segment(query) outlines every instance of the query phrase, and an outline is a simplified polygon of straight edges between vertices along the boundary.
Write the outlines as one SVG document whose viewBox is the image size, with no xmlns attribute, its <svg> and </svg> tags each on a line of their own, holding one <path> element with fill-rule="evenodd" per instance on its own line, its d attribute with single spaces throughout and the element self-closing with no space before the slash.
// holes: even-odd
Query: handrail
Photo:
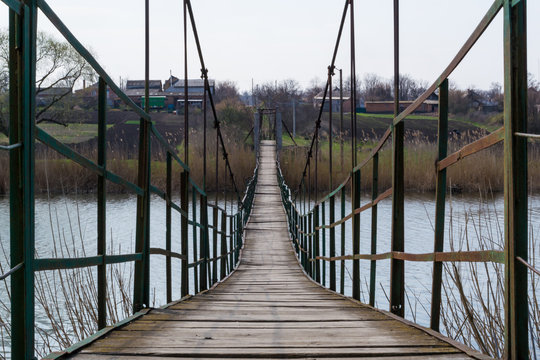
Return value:
<svg viewBox="0 0 540 360">
<path fill-rule="evenodd" d="M 193 294 L 204 291 L 223 279 L 237 267 L 243 243 L 244 228 L 251 212 L 258 174 L 258 159 L 243 198 L 240 198 L 219 125 L 211 93 L 209 94 L 219 135 L 219 142 L 239 204 L 234 213 L 230 214 L 224 208 L 208 203 L 208 195 L 205 189 L 197 184 L 190 173 L 190 169 L 152 123 L 150 114 L 134 103 L 116 84 L 90 52 L 79 41 L 51 8 L 46 0 L 37 0 L 27 5 L 16 0 L 2 0 L 10 9 L 10 37 L 17 39 L 17 43 L 10 42 L 10 80 L 10 94 L 16 101 L 10 101 L 10 112 L 22 115 L 11 120 L 10 127 L 19 130 L 10 137 L 10 145 L 0 145 L 0 150 L 10 152 L 10 205 L 13 211 L 10 221 L 12 238 L 10 247 L 12 268 L 0 277 L 2 281 L 11 276 L 12 302 L 11 323 L 13 336 L 24 340 L 12 341 L 12 359 L 33 359 L 35 332 L 34 294 L 35 272 L 55 271 L 97 267 L 97 327 L 102 330 L 107 324 L 107 278 L 106 265 L 133 262 L 135 266 L 133 307 L 135 312 L 149 305 L 150 292 L 149 273 L 145 268 L 151 255 L 164 256 L 166 260 L 165 275 L 167 304 L 172 301 L 172 259 L 181 260 L 180 288 L 182 296 L 189 294 L 190 274 L 194 282 Z M 39 10 L 46 16 L 67 41 L 98 74 L 98 109 L 97 162 L 68 146 L 35 125 L 34 112 L 35 82 L 32 77 L 36 66 L 32 53 L 35 49 L 36 25 L 34 21 Z M 36 258 L 34 250 L 35 237 L 34 230 L 34 147 L 36 140 L 98 177 L 97 200 L 97 255 L 78 257 Z M 108 170 L 106 149 L 107 85 L 141 120 L 139 143 L 138 181 L 134 183 Z M 107 242 L 106 228 L 107 181 L 122 186 L 137 196 L 137 234 L 134 254 L 106 255 Z M 166 233 L 165 248 L 151 247 L 150 230 L 150 194 L 154 194 L 166 202 Z M 151 142 L 164 149 L 166 157 L 166 185 L 162 190 L 150 182 L 151 166 Z M 181 217 L 180 252 L 172 252 L 172 213 L 174 209 Z M 173 161 L 180 165 L 180 204 L 172 201 Z M 210 257 L 209 228 L 221 236 L 221 241 L 214 244 L 214 256 Z M 209 226 L 208 215 L 209 209 L 221 210 L 221 218 Z M 207 269 L 221 267 L 219 277 L 214 277 Z M 188 226 L 192 226 L 192 244 L 188 243 Z M 195 32 L 194 18 L 190 7 L 190 15 Z M 198 53 L 203 59 L 197 35 Z M 190 204 L 190 195 L 193 212 L 188 211 Z M 11 62 L 11 53 L 17 54 Z"/>
<path fill-rule="evenodd" d="M 320 198 L 315 187 L 315 202 L 312 206 L 311 176 L 308 184 L 306 177 L 313 155 L 312 149 L 319 135 L 320 115 L 317 120 L 302 177 L 293 196 L 283 177 L 279 162 L 276 163 L 282 202 L 286 212 L 290 237 L 298 258 L 305 272 L 315 281 L 337 292 L 336 274 L 338 263 L 341 271 L 340 293 L 344 294 L 345 260 L 353 262 L 352 283 L 352 297 L 360 300 L 360 260 L 370 261 L 369 304 L 375 306 L 376 276 L 376 261 L 391 260 L 389 311 L 398 316 L 404 316 L 405 261 L 433 262 L 430 328 L 439 332 L 442 294 L 442 264 L 448 262 L 490 262 L 505 265 L 505 328 L 505 339 L 508 358 L 528 358 L 528 320 L 527 291 L 528 271 L 540 276 L 540 271 L 527 262 L 528 247 L 527 170 L 527 140 L 540 140 L 540 135 L 528 133 L 526 127 L 526 100 L 527 87 L 525 25 L 526 6 L 524 1 L 495 0 L 491 5 L 472 33 L 438 78 L 406 108 L 400 112 L 399 103 L 399 0 L 394 0 L 394 99 L 395 113 L 391 124 L 367 157 L 358 165 L 354 159 L 352 168 L 342 183 Z M 472 251 L 444 251 L 444 236 L 447 181 L 447 169 L 467 157 L 494 146 L 504 141 L 505 164 L 505 251 L 486 250 Z M 505 57 L 504 126 L 448 155 L 448 79 L 502 9 L 504 9 L 504 51 Z M 436 207 L 433 252 L 416 254 L 404 252 L 404 134 L 403 121 L 411 114 L 439 88 L 438 149 L 434 168 L 436 175 Z M 377 254 L 377 203 L 392 196 L 392 238 L 390 251 Z M 379 193 L 379 155 L 392 136 L 392 187 Z M 360 253 L 360 213 L 371 208 L 371 233 L 369 253 Z M 371 201 L 364 205 L 360 205 L 361 178 L 360 173 L 368 164 L 372 164 L 372 178 Z M 348 215 L 345 211 L 345 193 L 347 184 L 351 184 L 352 210 Z M 336 254 L 335 229 L 341 227 L 341 254 Z M 332 80 L 332 61 L 320 110 L 324 107 L 328 86 Z M 341 214 L 335 219 L 335 197 L 341 197 Z M 353 156 L 355 160 L 355 123 L 351 124 Z M 345 253 L 347 239 L 352 242 L 352 254 Z M 346 226 L 352 226 L 352 238 L 346 238 Z M 351 69 L 354 69 L 354 51 L 351 51 Z M 326 219 L 325 211 L 330 212 L 330 222 Z M 348 1 L 352 13 L 353 0 Z M 315 171 L 315 186 L 317 186 L 317 169 Z M 354 31 L 350 41 L 354 45 Z M 319 160 L 315 157 L 315 170 Z"/>
</svg>

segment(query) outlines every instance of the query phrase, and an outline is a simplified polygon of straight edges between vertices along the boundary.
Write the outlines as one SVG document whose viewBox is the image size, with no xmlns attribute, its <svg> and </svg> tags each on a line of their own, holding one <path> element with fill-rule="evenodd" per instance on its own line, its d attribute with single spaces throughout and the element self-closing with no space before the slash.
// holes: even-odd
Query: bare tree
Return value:
<svg viewBox="0 0 540 360">
<path fill-rule="evenodd" d="M 388 81 L 375 74 L 365 74 L 363 82 L 364 83 L 363 90 L 364 96 L 366 101 L 387 101 L 393 99 L 392 84 Z"/>
<path fill-rule="evenodd" d="M 214 96 L 216 104 L 226 99 L 233 100 L 238 100 L 240 95 L 239 96 L 239 91 L 237 86 L 235 82 L 231 81 L 225 81 L 221 82 L 218 82 L 215 89 L 215 94 Z"/>
<path fill-rule="evenodd" d="M 95 72 L 82 56 L 73 49 L 67 42 L 59 41 L 45 32 L 38 32 L 36 42 L 36 97 L 47 93 L 51 93 L 46 102 L 37 109 L 36 115 L 37 123 L 48 121 L 63 124 L 62 116 L 64 111 L 61 106 L 61 101 L 73 93 L 73 88 L 77 82 L 82 79 L 89 81 L 95 81 Z M 0 132 L 7 134 L 9 118 L 8 105 L 9 52 L 9 32 L 3 29 L 0 34 Z M 51 89 L 62 89 L 59 91 L 51 92 Z"/>
</svg>

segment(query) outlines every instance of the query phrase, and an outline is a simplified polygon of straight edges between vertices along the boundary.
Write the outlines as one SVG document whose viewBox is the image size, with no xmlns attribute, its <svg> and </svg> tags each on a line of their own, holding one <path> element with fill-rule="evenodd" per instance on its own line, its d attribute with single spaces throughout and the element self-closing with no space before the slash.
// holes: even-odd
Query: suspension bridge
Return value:
<svg viewBox="0 0 540 360">
<path fill-rule="evenodd" d="M 321 197 L 310 189 L 318 182 L 319 141 L 324 103 L 329 100 L 329 137 L 332 144 L 332 84 L 336 59 L 347 18 L 350 22 L 351 84 L 356 84 L 354 0 L 345 0 L 336 43 L 327 74 L 328 80 L 298 189 L 290 190 L 281 171 L 279 152 L 281 126 L 277 121 L 274 127 L 276 141 L 260 139 L 261 130 L 256 120 L 253 132 L 257 163 L 244 195 L 239 194 L 208 82 L 208 76 L 190 0 L 184 0 L 185 105 L 187 100 L 188 26 L 192 28 L 205 89 L 203 106 L 205 160 L 207 155 L 206 118 L 209 110 L 217 136 L 217 159 L 222 158 L 238 202 L 236 214 L 209 202 L 204 184 L 195 184 L 189 168 L 189 131 L 184 131 L 184 160 L 154 127 L 149 110 L 149 4 L 146 0 L 145 43 L 146 105 L 141 109 L 120 89 L 87 49 L 80 43 L 45 0 L 2 0 L 9 9 L 10 57 L 10 144 L 1 148 L 10 154 L 10 268 L 0 279 L 11 278 L 11 359 L 35 359 L 35 272 L 93 267 L 97 268 L 97 332 L 89 338 L 62 351 L 50 354 L 48 359 L 251 358 L 354 358 L 369 357 L 411 359 L 444 358 L 486 358 L 486 356 L 440 334 L 442 262 L 490 262 L 503 264 L 505 271 L 505 358 L 524 359 L 529 358 L 528 295 L 528 274 L 540 272 L 528 263 L 527 142 L 540 136 L 527 133 L 526 0 L 495 0 L 467 41 L 431 86 L 408 107 L 401 111 L 399 101 L 399 0 L 394 0 L 394 48 L 395 110 L 393 122 L 367 158 L 357 162 L 356 111 L 351 114 L 352 143 L 351 174 L 335 188 L 330 160 L 329 194 Z M 97 162 L 85 157 L 35 125 L 36 36 L 38 12 L 49 19 L 68 42 L 78 51 L 99 75 Z M 36 140 L 97 175 L 97 255 L 77 258 L 39 258 L 35 256 L 34 152 Z M 503 141 L 505 157 L 505 251 L 484 250 L 461 252 L 444 252 L 446 169 L 464 158 Z M 448 155 L 448 78 L 500 11 L 504 16 L 504 127 Z M 405 253 L 404 218 L 404 125 L 406 118 L 436 90 L 439 96 L 436 211 L 433 252 L 418 254 Z M 106 163 L 107 85 L 140 117 L 138 171 L 135 184 L 109 170 Z M 119 255 L 107 255 L 107 183 L 118 184 L 137 196 L 135 253 Z M 405 261 L 433 262 L 430 328 L 423 327 L 404 319 Z M 107 264 L 134 263 L 133 286 L 133 316 L 113 325 L 107 322 Z M 166 257 L 166 306 L 150 309 L 150 255 Z M 159 196 L 166 204 L 166 248 L 153 248 L 150 229 L 150 196 Z M 387 253 L 377 253 L 377 204 L 387 197 L 392 199 L 391 247 Z M 376 261 L 390 260 L 389 310 L 375 309 Z M 392 187 L 381 192 L 378 187 L 379 151 L 392 139 Z M 164 190 L 152 185 L 152 148 L 165 148 L 167 182 Z M 371 210 L 370 253 L 360 253 L 360 213 Z M 370 261 L 369 305 L 360 302 L 360 260 Z M 361 171 L 370 163 L 373 185 L 370 203 L 360 204 Z M 180 252 L 172 251 L 171 212 L 181 215 Z M 352 261 L 352 298 L 344 297 L 344 261 Z M 180 205 L 172 200 L 173 163 L 180 165 Z M 351 190 L 352 210 L 347 215 L 343 206 L 347 190 Z M 181 300 L 172 301 L 172 284 L 180 284 Z M 189 130 L 189 106 L 184 106 L 184 130 Z M 172 274 L 172 260 L 181 262 L 180 274 Z M 336 218 L 336 198 L 341 199 L 341 214 Z M 352 244 L 352 254 L 345 253 L 345 242 Z M 351 92 L 352 104 L 356 103 L 355 85 Z M 345 227 L 351 228 L 351 237 L 346 237 Z"/>
</svg>

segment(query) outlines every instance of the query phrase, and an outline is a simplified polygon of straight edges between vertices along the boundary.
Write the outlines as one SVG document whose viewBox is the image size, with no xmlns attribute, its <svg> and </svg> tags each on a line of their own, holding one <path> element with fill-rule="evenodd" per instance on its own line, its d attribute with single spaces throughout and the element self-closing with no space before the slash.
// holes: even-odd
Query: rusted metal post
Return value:
<svg viewBox="0 0 540 360">
<path fill-rule="evenodd" d="M 344 295 L 345 279 L 345 260 L 340 260 L 340 293 Z M 341 245 L 341 256 L 344 256 L 346 251 L 345 248 L 345 221 L 340 225 Z M 341 199 L 340 203 L 341 211 L 341 219 L 345 218 L 345 213 L 346 191 L 344 186 L 341 190 Z"/>
<path fill-rule="evenodd" d="M 220 270 L 220 280 L 223 280 L 226 276 L 227 254 L 227 229 L 226 212 L 222 210 L 221 217 L 221 244 L 220 251 L 221 249 Z"/>
<path fill-rule="evenodd" d="M 344 169 L 344 149 L 343 128 L 344 113 L 343 104 L 343 84 L 342 69 L 339 69 L 340 79 L 340 159 L 341 171 L 345 170 Z"/>
<path fill-rule="evenodd" d="M 360 254 L 360 214 L 353 214 L 352 225 L 353 226 L 352 233 L 352 246 L 354 255 Z M 361 181 L 360 170 L 358 170 L 353 173 L 352 191 L 353 195 L 352 202 L 352 212 L 361 207 L 360 206 L 360 183 Z M 357 300 L 360 300 L 360 264 L 358 258 L 353 261 L 352 297 Z"/>
<path fill-rule="evenodd" d="M 332 66 L 328 66 L 328 74 L 329 92 L 328 90 L 329 98 L 329 133 L 328 137 L 329 143 L 329 172 L 328 184 L 329 186 L 328 191 L 333 191 L 333 181 L 332 183 L 333 177 L 333 108 L 332 104 L 333 100 L 332 96 L 333 94 L 333 88 L 332 90 L 333 85 L 332 78 L 334 74 L 333 71 L 334 70 Z"/>
<path fill-rule="evenodd" d="M 184 154 L 185 164 L 189 166 L 189 105 L 188 82 L 188 32 L 187 28 L 188 26 L 187 15 L 188 11 L 187 4 L 187 0 L 183 0 L 183 10 L 184 50 Z"/>
<path fill-rule="evenodd" d="M 352 147 L 352 168 L 356 167 L 357 161 L 357 143 L 357 125 L 356 102 L 357 98 L 356 79 L 356 72 L 355 49 L 355 39 L 354 6 L 354 0 L 350 0 L 350 31 L 351 35 L 350 38 L 351 74 L 351 115 Z"/>
<path fill-rule="evenodd" d="M 329 264 L 330 268 L 329 273 L 330 271 L 330 289 L 334 291 L 336 290 L 336 261 L 330 261 Z M 335 227 L 331 227 L 329 230 L 330 235 L 329 254 L 331 258 L 336 256 L 336 251 L 335 246 L 336 248 L 335 237 Z M 330 197 L 329 206 L 329 215 L 330 217 L 329 222 L 329 226 L 335 222 L 335 195 Z"/>
<path fill-rule="evenodd" d="M 189 294 L 189 279 L 188 258 L 189 254 L 188 247 L 188 203 L 189 205 L 188 197 L 189 195 L 188 190 L 189 172 L 186 170 L 184 170 L 181 175 L 181 208 L 183 212 L 185 212 L 186 216 L 182 216 L 181 223 L 181 253 L 185 258 L 181 260 L 181 298 Z"/>
<path fill-rule="evenodd" d="M 319 284 L 321 281 L 321 273 L 320 269 L 321 265 L 321 261 L 319 260 L 315 260 L 314 263 L 314 280 L 318 282 Z M 315 259 L 318 255 L 319 257 L 320 241 L 320 230 L 313 230 L 315 231 L 314 240 L 315 243 L 314 248 L 315 249 L 314 254 Z M 314 220 L 315 218 L 314 228 L 318 227 L 320 223 L 319 221 L 320 215 L 320 205 L 317 205 L 314 209 L 314 215 L 315 213 Z"/>
<path fill-rule="evenodd" d="M 322 256 L 326 256 L 326 230 L 323 226 L 322 233 Z M 321 284 L 326 287 L 326 262 L 322 262 L 322 280 Z M 322 217 L 322 221 L 321 222 L 324 227 L 325 223 L 326 215 L 325 206 L 326 208 L 325 202 L 321 202 L 321 205 L 320 203 L 322 209 L 321 213 Z"/>
<path fill-rule="evenodd" d="M 35 312 L 34 283 L 34 268 L 35 222 L 34 178 L 35 160 L 34 156 L 35 110 L 36 42 L 37 22 L 37 7 L 34 0 L 26 0 L 23 15 L 19 16 L 13 10 L 9 10 L 9 48 L 10 112 L 9 116 L 10 126 L 9 136 L 11 144 L 23 144 L 10 152 L 10 259 L 11 269 L 23 262 L 24 268 L 11 274 L 11 343 L 12 359 L 34 359 Z"/>
<path fill-rule="evenodd" d="M 203 102 L 203 189 L 206 193 L 207 189 L 207 133 L 207 92 L 208 90 L 207 81 L 204 81 Z M 204 78 L 205 74 L 204 71 L 202 77 Z"/>
<path fill-rule="evenodd" d="M 106 182 L 105 173 L 98 175 L 97 194 L 97 254 L 105 260 L 106 250 Z M 104 80 L 100 77 L 98 83 L 98 164 L 104 171 L 106 168 L 106 120 L 107 104 L 106 100 L 107 90 L 107 85 Z M 98 329 L 100 330 L 106 326 L 107 318 L 107 310 L 106 306 L 107 294 L 106 265 L 104 260 L 103 263 L 97 267 L 98 295 Z"/>
<path fill-rule="evenodd" d="M 197 233 L 198 229 L 197 225 L 197 200 L 196 202 L 197 196 L 197 192 L 192 186 L 192 209 L 193 231 L 193 237 L 192 235 L 193 245 L 192 256 L 194 264 L 198 263 L 199 258 L 198 257 L 198 240 Z M 198 293 L 199 291 L 198 265 L 193 265 L 193 273 L 194 293 Z M 203 237 L 198 237 L 201 239 Z"/>
<path fill-rule="evenodd" d="M 140 122 L 139 133 L 138 186 L 144 190 L 144 194 L 137 197 L 136 249 L 136 253 L 142 253 L 142 260 L 135 263 L 133 308 L 133 311 L 136 312 L 149 305 L 150 295 L 149 273 L 150 265 L 149 266 L 150 258 L 149 253 L 150 243 L 149 233 L 150 221 L 150 122 L 141 117 Z M 149 114 L 149 0 L 145 0 L 145 111 Z"/>
<path fill-rule="evenodd" d="M 371 209 L 371 254 L 373 255 L 377 253 L 377 204 L 374 204 Z M 372 172 L 372 201 L 374 202 L 378 195 L 378 178 L 379 158 L 379 154 L 377 153 L 373 155 Z M 369 303 L 371 306 L 375 306 L 376 273 L 376 260 L 370 260 L 370 280 L 369 299 Z"/>
<path fill-rule="evenodd" d="M 525 265 L 519 262 L 516 257 L 527 261 L 528 257 L 527 150 L 527 139 L 516 136 L 516 132 L 527 132 L 527 56 L 526 1 L 504 1 L 504 118 L 505 138 L 504 145 L 505 159 L 504 163 L 505 217 L 505 359 L 528 359 L 529 346 L 528 323 L 528 271 Z"/>
<path fill-rule="evenodd" d="M 170 253 L 172 249 L 171 241 L 172 235 L 171 225 L 172 219 L 172 205 L 171 207 L 172 199 L 172 158 L 171 154 L 167 151 L 166 162 L 166 249 L 167 253 L 166 260 L 166 300 L 168 304 L 172 301 L 172 270 L 171 257 Z M 194 232 L 194 237 L 196 234 Z M 195 213 L 193 216 L 195 217 Z"/>
<path fill-rule="evenodd" d="M 229 253 L 230 270 L 228 271 L 232 272 L 233 268 L 235 267 L 234 258 L 234 236 L 233 217 L 229 216 L 229 243 L 230 251 L 229 249 L 230 255 Z M 232 215 L 233 211 L 231 205 L 231 215 Z"/>
<path fill-rule="evenodd" d="M 393 188 L 392 199 L 392 230 L 391 251 L 404 252 L 404 125 L 403 121 L 393 127 L 392 133 L 393 143 L 393 167 L 392 184 Z M 391 264 L 390 289 L 390 311 L 399 316 L 404 316 L 404 260 L 392 259 Z M 399 91 L 399 0 L 394 0 L 394 118 L 400 113 Z"/>
<path fill-rule="evenodd" d="M 445 205 L 447 177 L 446 168 L 437 172 L 436 187 L 436 203 L 435 226 L 434 252 L 442 252 L 444 248 Z M 448 78 L 441 83 L 439 90 L 439 108 L 438 141 L 438 160 L 444 159 L 447 155 L 448 131 Z M 439 332 L 440 322 L 440 316 L 442 277 L 442 262 L 434 262 L 433 271 L 431 309 L 431 313 L 430 328 Z"/>
<path fill-rule="evenodd" d="M 207 195 L 200 194 L 200 213 L 201 219 L 200 221 L 202 226 L 200 234 L 201 243 L 200 248 L 201 257 L 202 261 L 200 265 L 199 286 L 199 290 L 203 291 L 208 289 L 208 276 L 207 272 L 208 254 L 208 222 L 207 199 Z"/>
<path fill-rule="evenodd" d="M 217 270 L 218 266 L 217 262 L 218 254 L 218 227 L 219 221 L 218 217 L 217 198 L 216 201 L 216 207 L 212 207 L 213 221 L 213 228 L 212 235 L 213 233 L 212 242 L 212 272 L 211 283 L 212 285 L 218 281 L 218 272 Z"/>
<path fill-rule="evenodd" d="M 309 258 L 307 264 L 307 268 L 306 270 L 308 274 L 309 275 L 313 278 L 314 277 L 314 273 L 313 269 L 315 265 L 314 263 L 315 245 L 314 247 L 315 237 L 313 236 L 314 230 L 314 212 L 310 212 L 308 215 L 308 230 L 307 230 L 309 234 L 308 237 L 308 246 Z"/>
</svg>

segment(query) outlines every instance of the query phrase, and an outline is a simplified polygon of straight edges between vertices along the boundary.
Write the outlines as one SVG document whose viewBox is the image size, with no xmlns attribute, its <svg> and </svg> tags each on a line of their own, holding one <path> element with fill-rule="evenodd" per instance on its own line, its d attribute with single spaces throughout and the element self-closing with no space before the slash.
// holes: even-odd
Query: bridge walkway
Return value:
<svg viewBox="0 0 540 360">
<path fill-rule="evenodd" d="M 384 312 L 378 311 L 325 289 L 309 279 L 298 264 L 288 235 L 286 217 L 281 202 L 277 180 L 274 142 L 263 141 L 261 148 L 260 171 L 253 211 L 245 232 L 245 244 L 240 265 L 230 277 L 210 290 L 164 309 L 153 309 L 145 315 L 93 342 L 71 357 L 80 360 L 110 359 L 121 360 L 133 360 L 187 358 L 356 358 L 367 357 L 401 359 L 464 359 L 469 358 L 465 353 L 445 341 Z"/>
</svg>

